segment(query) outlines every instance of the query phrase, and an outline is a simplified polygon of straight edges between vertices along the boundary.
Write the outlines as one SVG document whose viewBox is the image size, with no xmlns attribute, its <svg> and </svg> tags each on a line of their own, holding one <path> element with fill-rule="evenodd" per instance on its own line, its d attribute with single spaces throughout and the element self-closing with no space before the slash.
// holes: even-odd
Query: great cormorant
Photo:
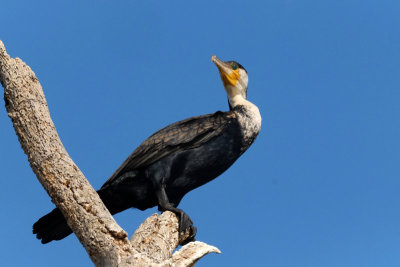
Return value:
<svg viewBox="0 0 400 267">
<path fill-rule="evenodd" d="M 194 117 L 174 123 L 156 132 L 141 144 L 122 164 L 97 192 L 112 215 L 132 207 L 142 210 L 157 206 L 160 211 L 171 211 L 179 216 L 179 232 L 190 230 L 192 235 L 186 241 L 194 240 L 196 229 L 188 215 L 177 207 L 184 195 L 190 191 L 216 178 L 226 170 L 246 151 L 256 138 L 261 128 L 261 116 L 258 108 L 246 99 L 248 82 L 248 75 L 243 66 L 234 61 L 222 61 L 213 55 L 211 59 L 217 66 L 228 98 L 230 111 L 224 112 L 218 111 L 212 114 Z M 54 240 L 60 240 L 72 233 L 61 212 L 57 208 L 40 219 L 33 226 L 33 232 L 44 244 Z"/>
</svg>

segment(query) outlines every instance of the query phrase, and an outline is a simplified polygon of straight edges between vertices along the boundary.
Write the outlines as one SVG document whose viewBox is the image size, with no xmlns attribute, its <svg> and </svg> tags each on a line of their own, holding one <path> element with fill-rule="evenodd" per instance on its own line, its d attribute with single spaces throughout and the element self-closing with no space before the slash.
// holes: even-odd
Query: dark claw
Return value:
<svg viewBox="0 0 400 267">
<path fill-rule="evenodd" d="M 179 242 L 181 246 L 185 245 L 190 242 L 195 241 L 196 241 L 196 237 L 197 229 L 193 224 L 193 222 L 187 214 L 182 210 L 178 209 L 179 211 L 178 215 L 179 219 L 179 230 L 178 228 L 179 234 L 179 238 L 180 242 Z"/>
<path fill-rule="evenodd" d="M 186 229 L 190 231 L 190 235 L 187 238 L 180 242 L 180 245 L 183 246 L 191 242 L 196 241 L 195 237 L 197 232 L 197 227 L 191 225 L 189 229 Z M 179 239 L 183 238 L 183 235 L 186 233 L 184 232 L 180 232 L 180 237 Z"/>
<path fill-rule="evenodd" d="M 184 232 L 193 225 L 193 221 L 191 219 L 183 210 L 179 210 L 179 214 L 178 217 L 180 217 L 179 220 L 179 233 Z"/>
<path fill-rule="evenodd" d="M 197 228 L 193 225 L 193 222 L 189 216 L 182 210 L 181 209 L 178 216 L 180 217 L 179 222 L 179 233 L 180 245 L 184 245 L 188 243 L 196 240 L 195 237 L 197 232 Z M 186 239 L 185 237 L 188 233 L 189 235 Z M 184 240 L 180 239 L 185 238 Z"/>
<path fill-rule="evenodd" d="M 195 237 L 197 232 L 197 228 L 193 225 L 193 221 L 191 219 L 183 210 L 174 207 L 170 207 L 160 208 L 159 206 L 159 210 L 162 211 L 168 210 L 176 214 L 178 218 L 179 222 L 179 228 L 178 226 L 180 245 L 183 245 L 182 246 L 188 243 L 196 240 Z"/>
</svg>

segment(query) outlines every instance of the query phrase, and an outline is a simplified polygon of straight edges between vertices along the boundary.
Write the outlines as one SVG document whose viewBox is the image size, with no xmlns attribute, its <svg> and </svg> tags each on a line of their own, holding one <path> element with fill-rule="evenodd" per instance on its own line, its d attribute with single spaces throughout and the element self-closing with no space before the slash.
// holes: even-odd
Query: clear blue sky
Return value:
<svg viewBox="0 0 400 267">
<path fill-rule="evenodd" d="M 262 131 L 254 144 L 228 171 L 212 182 L 186 195 L 180 206 L 191 216 L 198 228 L 198 239 L 221 248 L 223 254 L 206 256 L 197 266 L 325 266 L 355 267 L 400 266 L 400 103 L 400 1 L 309 0 L 255 1 L 89 1 L 13 1 L 1 2 L 0 37 L 13 57 L 20 57 L 32 67 L 44 88 L 51 114 L 63 142 L 70 154 L 94 187 L 98 189 L 135 147 L 155 131 L 168 124 L 188 117 L 227 109 L 227 100 L 216 67 L 209 61 L 213 53 L 225 60 L 235 59 L 247 68 L 250 80 L 248 98 L 260 108 L 263 119 Z M 0 125 L 1 210 L 0 245 L 2 266 L 86 266 L 92 263 L 75 236 L 46 245 L 40 244 L 31 233 L 32 223 L 55 207 L 31 171 L 1 100 Z M 142 221 L 157 210 L 140 211 L 131 209 L 115 217 L 117 222 L 131 234 Z"/>
</svg>

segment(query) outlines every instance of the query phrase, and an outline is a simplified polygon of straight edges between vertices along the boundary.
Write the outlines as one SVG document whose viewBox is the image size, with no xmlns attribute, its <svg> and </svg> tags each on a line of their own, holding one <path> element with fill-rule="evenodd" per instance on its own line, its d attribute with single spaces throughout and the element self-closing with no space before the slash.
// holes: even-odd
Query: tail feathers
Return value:
<svg viewBox="0 0 400 267">
<path fill-rule="evenodd" d="M 54 240 L 60 240 L 68 236 L 72 231 L 68 225 L 64 217 L 58 208 L 56 208 L 51 212 L 39 219 L 33 226 L 33 234 L 36 234 L 36 237 L 44 244 L 48 243 Z"/>
</svg>

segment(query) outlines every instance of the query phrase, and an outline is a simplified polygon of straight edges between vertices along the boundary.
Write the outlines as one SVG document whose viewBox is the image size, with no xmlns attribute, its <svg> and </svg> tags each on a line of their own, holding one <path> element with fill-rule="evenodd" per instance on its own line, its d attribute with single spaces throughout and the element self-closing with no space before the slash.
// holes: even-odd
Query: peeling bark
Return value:
<svg viewBox="0 0 400 267">
<path fill-rule="evenodd" d="M 70 157 L 62 144 L 50 115 L 46 100 L 41 86 L 33 71 L 19 58 L 12 58 L 8 55 L 2 42 L 0 40 L 0 81 L 4 89 L 5 106 L 10 117 L 22 148 L 27 156 L 31 167 L 40 182 L 53 201 L 63 214 L 67 222 L 82 244 L 93 262 L 97 266 L 193 266 L 198 259 L 207 254 L 213 252 L 220 253 L 218 249 L 201 242 L 193 242 L 186 245 L 172 255 L 173 251 L 178 245 L 178 222 L 176 216 L 170 212 L 166 212 L 159 216 L 155 214 L 149 217 L 137 230 L 130 241 L 127 234 L 115 221 L 101 200 L 96 192 Z"/>
</svg>

